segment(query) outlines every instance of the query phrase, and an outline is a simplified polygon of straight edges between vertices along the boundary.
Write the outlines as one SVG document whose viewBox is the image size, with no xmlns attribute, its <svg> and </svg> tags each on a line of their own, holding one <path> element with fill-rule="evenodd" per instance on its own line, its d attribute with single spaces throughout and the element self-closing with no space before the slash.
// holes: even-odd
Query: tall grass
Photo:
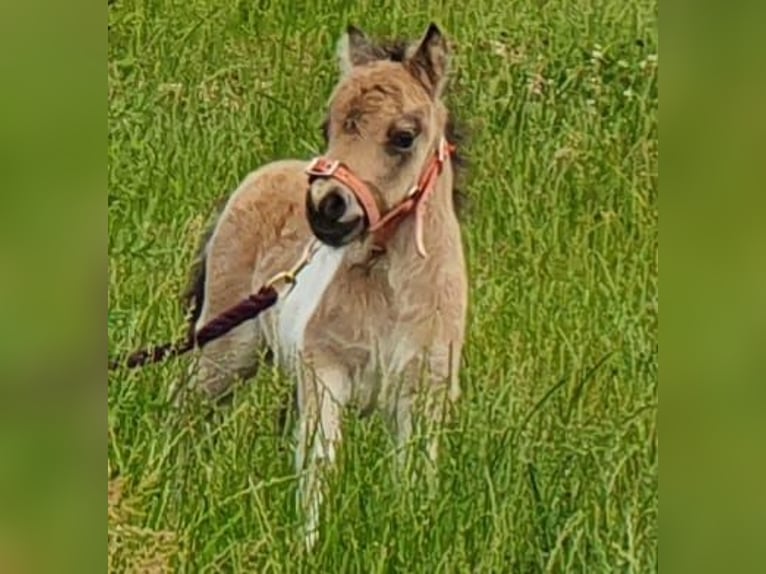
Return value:
<svg viewBox="0 0 766 574">
<path fill-rule="evenodd" d="M 449 106 L 471 126 L 469 207 L 464 226 L 471 281 L 470 327 L 461 378 L 464 392 L 456 420 L 446 429 L 437 497 L 395 473 L 390 439 L 379 419 L 359 421 L 349 412 L 337 473 L 333 476 L 319 543 L 312 555 L 303 554 L 294 497 L 291 420 L 283 431 L 278 418 L 292 391 L 289 379 L 265 368 L 225 409 L 199 403 L 177 412 L 167 405 L 168 388 L 189 370 L 186 358 L 136 371 L 112 373 L 109 383 L 109 564 L 112 571 L 394 572 L 644 572 L 657 570 L 658 459 L 656 422 L 658 366 L 657 3 L 646 0 L 492 1 L 457 2 L 117 0 L 109 6 L 109 340 L 113 353 L 182 335 L 185 311 L 178 302 L 198 240 L 218 205 L 250 170 L 281 157 L 307 158 L 321 150 L 320 122 L 337 74 L 334 43 L 348 22 L 356 23 L 372 35 L 418 36 L 435 19 L 455 45 Z"/>
</svg>

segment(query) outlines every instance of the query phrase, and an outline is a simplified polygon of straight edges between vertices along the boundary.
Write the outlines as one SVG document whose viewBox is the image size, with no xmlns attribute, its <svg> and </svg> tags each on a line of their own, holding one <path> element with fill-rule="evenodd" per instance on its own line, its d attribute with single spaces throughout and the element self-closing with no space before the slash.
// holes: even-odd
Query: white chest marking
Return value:
<svg viewBox="0 0 766 574">
<path fill-rule="evenodd" d="M 312 260 L 299 274 L 294 288 L 283 300 L 279 307 L 278 332 L 280 346 L 289 356 L 302 350 L 305 329 L 323 297 L 330 283 L 334 277 L 342 261 L 345 249 L 321 245 L 314 255 Z"/>
</svg>

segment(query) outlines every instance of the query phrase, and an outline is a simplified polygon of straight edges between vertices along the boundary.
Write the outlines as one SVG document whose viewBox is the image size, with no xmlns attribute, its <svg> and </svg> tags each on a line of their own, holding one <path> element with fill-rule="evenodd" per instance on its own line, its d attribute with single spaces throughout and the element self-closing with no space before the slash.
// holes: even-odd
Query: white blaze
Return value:
<svg viewBox="0 0 766 574">
<path fill-rule="evenodd" d="M 279 307 L 278 332 L 280 346 L 289 357 L 303 350 L 304 333 L 309 321 L 317 309 L 330 283 L 333 279 L 343 259 L 345 248 L 335 248 L 325 245 L 321 245 L 314 255 L 311 261 L 299 274 L 294 288 L 282 301 Z"/>
</svg>

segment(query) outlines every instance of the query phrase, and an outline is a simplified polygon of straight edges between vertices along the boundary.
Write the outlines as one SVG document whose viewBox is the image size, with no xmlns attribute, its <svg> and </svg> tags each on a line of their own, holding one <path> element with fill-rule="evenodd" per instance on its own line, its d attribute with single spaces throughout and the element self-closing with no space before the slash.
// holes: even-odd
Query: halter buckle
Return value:
<svg viewBox="0 0 766 574">
<path fill-rule="evenodd" d="M 305 170 L 305 173 L 311 176 L 326 177 L 331 177 L 336 172 L 340 165 L 340 160 L 329 160 L 323 157 L 317 157 L 312 160 Z"/>
</svg>

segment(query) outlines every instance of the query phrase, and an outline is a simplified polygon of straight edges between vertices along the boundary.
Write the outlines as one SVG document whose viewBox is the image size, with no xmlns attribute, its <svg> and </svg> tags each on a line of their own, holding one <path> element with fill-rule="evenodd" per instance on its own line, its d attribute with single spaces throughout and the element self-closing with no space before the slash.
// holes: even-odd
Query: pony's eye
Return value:
<svg viewBox="0 0 766 574">
<path fill-rule="evenodd" d="M 391 136 L 390 141 L 391 145 L 396 149 L 404 151 L 409 150 L 412 146 L 415 140 L 416 134 L 410 131 L 403 131 L 399 132 L 396 132 Z"/>
</svg>

